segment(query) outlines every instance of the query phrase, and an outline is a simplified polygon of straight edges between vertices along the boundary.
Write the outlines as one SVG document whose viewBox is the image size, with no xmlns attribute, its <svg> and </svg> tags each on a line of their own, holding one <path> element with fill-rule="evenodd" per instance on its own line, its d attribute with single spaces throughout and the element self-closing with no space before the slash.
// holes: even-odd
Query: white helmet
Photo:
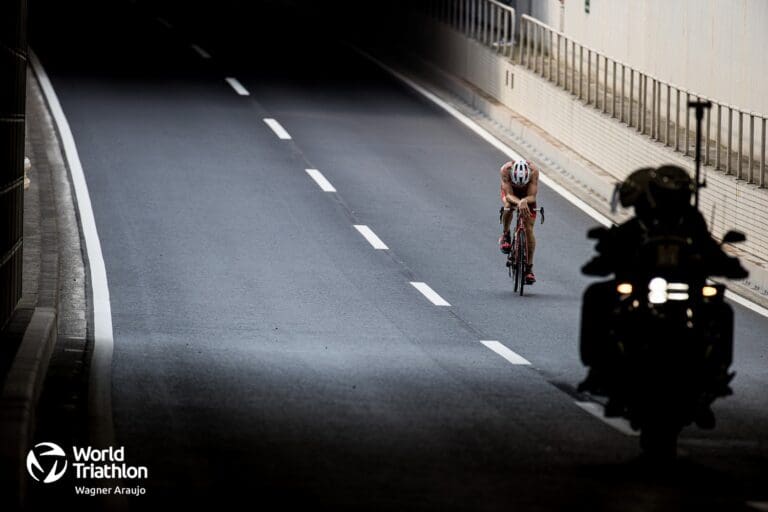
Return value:
<svg viewBox="0 0 768 512">
<path fill-rule="evenodd" d="M 529 183 L 531 175 L 531 170 L 528 164 L 525 159 L 521 159 L 515 162 L 510 171 L 510 175 L 513 185 L 519 187 L 527 185 Z"/>
</svg>

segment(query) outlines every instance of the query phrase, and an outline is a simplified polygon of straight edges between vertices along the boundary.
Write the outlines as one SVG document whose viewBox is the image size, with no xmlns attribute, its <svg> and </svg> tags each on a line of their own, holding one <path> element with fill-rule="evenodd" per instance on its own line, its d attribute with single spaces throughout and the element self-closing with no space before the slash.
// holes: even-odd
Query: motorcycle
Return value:
<svg viewBox="0 0 768 512">
<path fill-rule="evenodd" d="M 625 416 L 633 428 L 640 431 L 641 450 L 650 456 L 668 458 L 675 456 L 678 436 L 684 426 L 694 423 L 703 428 L 714 428 L 715 421 L 710 406 L 715 399 L 732 394 L 729 384 L 735 373 L 731 371 L 733 348 L 733 310 L 724 300 L 725 285 L 709 282 L 708 276 L 744 277 L 746 273 L 735 258 L 728 257 L 718 245 L 720 253 L 712 256 L 713 246 L 698 242 L 687 233 L 646 231 L 639 244 L 630 252 L 620 228 L 595 228 L 588 234 L 604 252 L 582 268 L 587 275 L 615 275 L 614 279 L 591 285 L 586 291 L 582 308 L 581 355 L 583 363 L 590 367 L 590 373 L 578 390 L 608 397 L 605 409 L 606 416 Z M 725 235 L 721 245 L 746 240 L 743 234 L 732 231 Z M 623 251 L 619 255 L 611 249 L 622 243 Z M 635 226 L 629 223 L 625 230 L 632 231 Z"/>
</svg>

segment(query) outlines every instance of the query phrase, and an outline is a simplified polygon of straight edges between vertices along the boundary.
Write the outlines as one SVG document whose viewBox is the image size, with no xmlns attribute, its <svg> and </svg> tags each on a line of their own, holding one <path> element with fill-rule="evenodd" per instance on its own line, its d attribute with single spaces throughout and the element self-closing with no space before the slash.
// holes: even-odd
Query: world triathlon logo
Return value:
<svg viewBox="0 0 768 512">
<path fill-rule="evenodd" d="M 66 454 L 64 450 L 56 444 L 48 442 L 37 443 L 34 448 L 29 451 L 26 462 L 27 471 L 35 481 L 46 483 L 52 483 L 60 480 L 66 471 L 68 463 Z"/>
</svg>

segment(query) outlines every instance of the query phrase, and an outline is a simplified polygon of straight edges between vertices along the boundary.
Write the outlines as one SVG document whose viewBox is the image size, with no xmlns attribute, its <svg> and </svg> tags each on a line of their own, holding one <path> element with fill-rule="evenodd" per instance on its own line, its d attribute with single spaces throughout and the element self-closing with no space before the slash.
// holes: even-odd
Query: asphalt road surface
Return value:
<svg viewBox="0 0 768 512">
<path fill-rule="evenodd" d="M 548 212 L 546 224 L 537 226 L 536 283 L 523 298 L 515 296 L 497 247 L 498 169 L 505 157 L 457 121 L 356 54 L 322 28 L 267 8 L 249 19 L 195 18 L 135 8 L 38 2 L 31 16 L 33 46 L 48 72 L 71 125 L 85 172 L 106 263 L 114 327 L 113 403 L 116 438 L 134 464 L 148 465 L 147 495 L 131 500 L 132 509 L 249 500 L 248 508 L 266 510 L 301 505 L 306 509 L 643 510 L 740 510 L 747 501 L 768 501 L 767 319 L 736 306 L 735 396 L 716 403 L 717 429 L 708 433 L 691 427 L 682 433 L 680 462 L 664 470 L 650 470 L 638 460 L 638 442 L 577 407 L 572 391 L 584 375 L 576 349 L 581 295 L 589 281 L 578 272 L 593 250 L 584 233 L 596 222 L 546 187 L 538 199 Z M 532 364 L 515 366 L 480 341 L 496 340 Z M 451 306 L 436 306 L 410 282 L 424 282 Z M 354 225 L 367 225 L 389 249 L 375 249 Z M 325 192 L 305 169 L 318 169 L 337 191 Z M 282 139 L 263 119 L 276 119 L 292 139 Z M 233 77 L 250 95 L 240 95 L 226 78 Z"/>
</svg>

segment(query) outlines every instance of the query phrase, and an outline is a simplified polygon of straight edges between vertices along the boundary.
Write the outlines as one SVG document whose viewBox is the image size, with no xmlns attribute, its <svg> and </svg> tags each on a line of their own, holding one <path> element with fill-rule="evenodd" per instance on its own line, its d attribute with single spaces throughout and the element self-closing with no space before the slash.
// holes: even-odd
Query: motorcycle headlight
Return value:
<svg viewBox="0 0 768 512">
<path fill-rule="evenodd" d="M 662 304 L 667 302 L 667 287 L 668 283 L 664 278 L 656 277 L 650 281 L 648 288 L 649 288 L 648 299 L 651 304 Z"/>
<path fill-rule="evenodd" d="M 620 283 L 617 287 L 617 292 L 620 294 L 624 295 L 628 295 L 632 294 L 633 290 L 633 287 L 631 283 Z"/>
<path fill-rule="evenodd" d="M 704 286 L 702 289 L 702 295 L 705 297 L 713 297 L 717 295 L 718 291 L 716 287 L 712 286 Z"/>
</svg>

